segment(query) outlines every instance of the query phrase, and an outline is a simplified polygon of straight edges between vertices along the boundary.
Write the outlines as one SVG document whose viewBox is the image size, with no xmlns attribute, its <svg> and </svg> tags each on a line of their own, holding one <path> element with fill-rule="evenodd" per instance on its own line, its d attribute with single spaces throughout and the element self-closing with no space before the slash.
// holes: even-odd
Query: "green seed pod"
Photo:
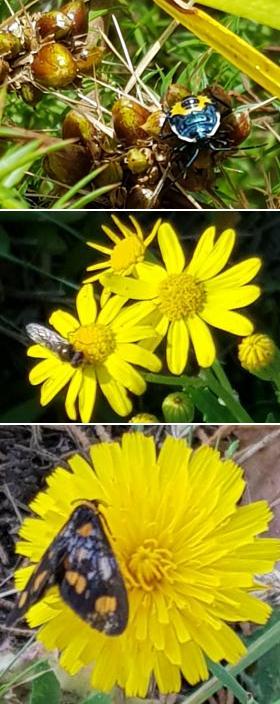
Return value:
<svg viewBox="0 0 280 704">
<path fill-rule="evenodd" d="M 36 105 L 40 99 L 42 95 L 42 92 L 35 86 L 31 83 L 24 83 L 23 85 L 22 83 L 20 90 L 21 96 L 25 103 L 29 104 L 30 105 Z"/>
<path fill-rule="evenodd" d="M 61 11 L 70 19 L 72 26 L 72 33 L 78 35 L 84 34 L 87 32 L 88 24 L 88 10 L 83 1 L 84 0 L 73 0 L 66 4 L 61 7 Z"/>
<path fill-rule="evenodd" d="M 11 32 L 0 32 L 0 57 L 3 57 L 7 59 L 13 59 L 19 54 L 22 49 L 22 45 L 20 39 L 16 35 Z"/>
<path fill-rule="evenodd" d="M 77 111 L 73 110 L 70 110 L 64 119 L 62 127 L 62 135 L 64 139 L 73 138 L 78 138 L 81 143 L 88 148 L 92 156 L 93 160 L 100 159 L 101 149 L 99 145 L 99 136 L 96 128 L 87 118 Z"/>
<path fill-rule="evenodd" d="M 251 123 L 249 111 L 247 110 L 238 113 L 236 112 L 231 113 L 223 122 L 223 128 L 225 129 L 229 139 L 230 140 L 229 145 L 238 145 L 242 142 L 249 136 L 251 129 Z"/>
<path fill-rule="evenodd" d="M 69 50 L 64 45 L 57 43 L 52 43 L 41 47 L 41 48 L 35 56 L 31 67 L 34 78 L 40 82 L 44 86 L 56 88 L 63 88 L 74 80 L 77 69 L 76 64 Z"/>
<path fill-rule="evenodd" d="M 47 174 L 63 184 L 72 185 L 89 173 L 91 166 L 91 158 L 86 148 L 78 144 L 71 144 L 58 151 L 47 155 L 44 161 L 44 167 Z"/>
<path fill-rule="evenodd" d="M 53 35 L 55 39 L 60 39 L 66 36 L 70 33 L 72 26 L 71 20 L 61 11 L 54 10 L 49 12 L 44 13 L 39 16 L 36 22 L 36 27 L 38 30 L 41 37 L 43 38 L 49 35 Z"/>
<path fill-rule="evenodd" d="M 95 178 L 95 183 L 97 187 L 102 187 L 108 185 L 117 183 L 122 182 L 123 174 L 123 170 L 119 162 L 115 161 L 111 161 L 104 170 Z"/>
<path fill-rule="evenodd" d="M 184 392 L 175 392 L 168 395 L 164 400 L 162 404 L 162 410 L 164 417 L 165 421 L 169 423 L 177 423 L 192 422 L 194 417 L 194 404 L 191 398 Z"/>
<path fill-rule="evenodd" d="M 125 158 L 125 163 L 130 171 L 134 174 L 140 174 L 145 172 L 151 166 L 153 162 L 152 153 L 150 149 L 144 148 L 135 148 L 137 147 L 129 149 Z"/>
<path fill-rule="evenodd" d="M 122 140 L 129 145 L 133 145 L 138 140 L 147 139 L 147 133 L 141 128 L 146 121 L 150 113 L 145 107 L 128 98 L 121 98 L 115 102 L 112 109 L 112 115 L 115 132 L 118 138 Z"/>
<path fill-rule="evenodd" d="M 5 60 L 1 59 L 0 60 L 0 85 L 3 83 L 6 78 L 8 74 L 10 69 L 9 65 Z"/>
</svg>

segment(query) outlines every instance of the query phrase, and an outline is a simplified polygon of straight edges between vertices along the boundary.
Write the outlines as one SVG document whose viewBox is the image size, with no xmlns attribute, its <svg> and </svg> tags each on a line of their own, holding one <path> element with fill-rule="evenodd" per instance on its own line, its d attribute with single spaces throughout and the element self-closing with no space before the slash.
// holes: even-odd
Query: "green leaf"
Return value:
<svg viewBox="0 0 280 704">
<path fill-rule="evenodd" d="M 28 704 L 60 704 L 60 686 L 58 681 L 53 672 L 48 672 L 43 674 L 32 681 L 32 686 L 31 693 Z M 35 669 L 35 673 L 39 674 L 41 670 L 45 671 L 48 666 L 48 662 L 46 660 L 44 663 L 40 663 Z"/>
<path fill-rule="evenodd" d="M 91 695 L 81 702 L 81 704 L 111 704 L 112 700 L 112 699 L 111 695 L 103 693 L 97 693 L 91 694 Z"/>
</svg>

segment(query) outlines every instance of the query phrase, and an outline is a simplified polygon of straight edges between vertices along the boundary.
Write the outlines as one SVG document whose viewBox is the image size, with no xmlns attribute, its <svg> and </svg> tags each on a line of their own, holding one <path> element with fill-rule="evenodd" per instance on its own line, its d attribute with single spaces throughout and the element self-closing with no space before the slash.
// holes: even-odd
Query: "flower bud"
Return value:
<svg viewBox="0 0 280 704">
<path fill-rule="evenodd" d="M 261 333 L 255 333 L 244 338 L 238 346 L 238 357 L 242 367 L 251 373 L 264 380 L 270 381 L 277 378 L 278 380 L 280 377 L 280 352 L 272 339 L 268 335 Z"/>
<path fill-rule="evenodd" d="M 69 50 L 63 45 L 59 43 L 53 43 L 42 46 L 41 48 L 35 56 L 31 67 L 34 78 L 44 86 L 56 88 L 63 88 L 74 80 L 77 69 L 76 64 Z"/>
<path fill-rule="evenodd" d="M 151 424 L 158 423 L 158 419 L 155 415 L 146 413 L 139 413 L 131 418 L 128 423 L 137 424 L 142 424 L 140 425 L 147 424 Z"/>
<path fill-rule="evenodd" d="M 189 395 L 185 392 L 175 392 L 168 395 L 164 400 L 162 404 L 162 411 L 166 422 L 177 423 L 192 422 L 194 417 L 194 404 L 192 400 Z"/>
</svg>

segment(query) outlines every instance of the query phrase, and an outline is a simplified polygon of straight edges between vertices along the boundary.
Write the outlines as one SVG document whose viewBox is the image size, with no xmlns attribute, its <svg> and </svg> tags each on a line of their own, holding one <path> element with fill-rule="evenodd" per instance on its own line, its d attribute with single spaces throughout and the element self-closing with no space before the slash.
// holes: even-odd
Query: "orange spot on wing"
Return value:
<svg viewBox="0 0 280 704">
<path fill-rule="evenodd" d="M 110 612 L 115 612 L 117 608 L 117 601 L 116 597 L 112 596 L 102 596 L 98 598 L 95 600 L 94 611 L 100 614 L 106 614 Z"/>
<path fill-rule="evenodd" d="M 45 580 L 46 576 L 48 575 L 48 571 L 46 570 L 44 570 L 38 574 L 35 578 L 32 587 L 32 592 L 37 592 L 41 585 Z"/>
<path fill-rule="evenodd" d="M 79 573 L 75 571 L 68 570 L 67 572 L 66 570 L 65 577 L 66 581 L 72 586 L 74 586 L 79 578 Z"/>
<path fill-rule="evenodd" d="M 28 592 L 27 591 L 23 591 L 19 598 L 18 607 L 21 608 L 25 605 L 28 596 Z"/>
<path fill-rule="evenodd" d="M 91 523 L 89 521 L 78 528 L 77 531 L 78 534 L 83 537 L 87 537 L 91 535 L 94 531 L 94 529 Z"/>
<path fill-rule="evenodd" d="M 75 585 L 75 590 L 77 594 L 82 594 L 85 590 L 87 586 L 87 581 L 85 577 L 81 575 L 80 575 Z"/>
</svg>

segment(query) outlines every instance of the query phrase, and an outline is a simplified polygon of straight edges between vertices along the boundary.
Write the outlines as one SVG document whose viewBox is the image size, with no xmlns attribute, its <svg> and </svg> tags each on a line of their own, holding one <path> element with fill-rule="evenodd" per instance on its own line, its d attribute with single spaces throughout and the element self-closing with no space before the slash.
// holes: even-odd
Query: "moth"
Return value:
<svg viewBox="0 0 280 704">
<path fill-rule="evenodd" d="M 125 630 L 128 620 L 128 599 L 125 584 L 115 556 L 104 529 L 96 503 L 87 501 L 75 508 L 67 521 L 45 552 L 19 597 L 16 605 L 9 617 L 6 625 L 10 626 L 23 617 L 27 610 L 45 596 L 51 586 L 57 585 L 62 599 L 78 616 L 92 627 L 108 635 L 119 635 Z"/>
</svg>

